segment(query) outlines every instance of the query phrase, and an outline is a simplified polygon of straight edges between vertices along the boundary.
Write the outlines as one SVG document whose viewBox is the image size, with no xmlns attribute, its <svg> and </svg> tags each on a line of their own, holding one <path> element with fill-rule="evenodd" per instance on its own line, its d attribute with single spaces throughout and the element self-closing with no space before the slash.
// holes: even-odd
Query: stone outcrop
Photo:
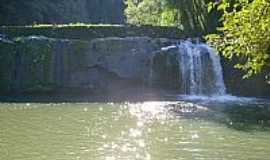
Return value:
<svg viewBox="0 0 270 160">
<path fill-rule="evenodd" d="M 244 96 L 252 96 L 265 97 L 269 97 L 270 95 L 270 85 L 269 82 L 268 84 L 264 75 L 266 75 L 265 73 L 261 74 L 255 75 L 247 79 L 243 79 L 244 73 L 239 70 L 235 69 L 234 66 L 237 62 L 236 59 L 235 59 L 231 61 L 226 60 L 228 59 L 222 58 L 223 72 L 224 76 L 224 80 L 226 84 L 227 90 L 227 92 L 233 95 Z"/>
<path fill-rule="evenodd" d="M 91 41 L 70 40 L 62 39 L 55 39 L 38 36 L 16 38 L 11 44 L 3 41 L 0 44 L 0 58 L 1 62 L 0 75 L 1 92 L 7 92 L 14 91 L 18 92 L 53 91 L 63 89 L 73 90 L 102 91 L 107 89 L 115 84 L 131 83 L 142 84 L 146 83 L 149 75 L 150 67 L 149 59 L 154 52 L 171 41 L 170 40 L 160 38 L 154 39 L 146 37 L 134 37 L 120 38 L 112 37 L 95 39 Z"/>
<path fill-rule="evenodd" d="M 0 34 L 5 34 L 12 38 L 21 37 L 26 37 L 34 35 L 39 36 L 44 36 L 52 38 L 61 39 L 69 39 L 73 40 L 74 39 L 88 41 L 98 38 L 117 37 L 125 38 L 126 37 L 141 37 L 145 36 L 153 38 L 158 38 L 179 39 L 183 39 L 187 38 L 191 36 L 196 36 L 189 33 L 184 32 L 180 30 L 176 27 L 156 26 L 142 26 L 120 25 L 105 25 L 79 24 L 75 25 L 69 24 L 71 25 L 48 25 L 26 26 L 0 26 Z"/>
<path fill-rule="evenodd" d="M 178 48 L 161 49 L 176 43 L 176 40 L 163 38 L 135 37 L 117 37 L 97 38 L 90 40 L 59 39 L 40 36 L 35 36 L 19 37 L 11 39 L 4 35 L 0 35 L 0 94 L 15 93 L 31 93 L 56 92 L 60 91 L 69 92 L 75 91 L 84 92 L 104 93 L 111 91 L 118 87 L 123 88 L 133 86 L 148 86 L 158 88 L 168 89 L 178 91 L 175 93 L 181 93 L 181 86 L 179 82 L 181 78 L 179 72 L 179 61 L 177 61 Z M 233 65 L 223 60 L 224 80 L 229 94 L 247 96 L 269 96 L 270 92 L 270 87 L 265 82 L 262 76 L 255 77 L 249 80 L 241 80 L 242 74 L 233 68 Z M 211 68 L 211 64 L 204 64 L 205 74 Z M 205 81 L 211 80 L 211 75 L 204 77 L 209 77 Z"/>
</svg>

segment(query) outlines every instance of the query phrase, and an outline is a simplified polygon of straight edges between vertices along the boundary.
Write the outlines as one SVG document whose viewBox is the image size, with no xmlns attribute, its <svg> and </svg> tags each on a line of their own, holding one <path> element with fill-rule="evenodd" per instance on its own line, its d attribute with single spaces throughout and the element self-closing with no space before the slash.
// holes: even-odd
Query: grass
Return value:
<svg viewBox="0 0 270 160">
<path fill-rule="evenodd" d="M 145 25 L 141 26 L 129 25 L 107 24 L 97 24 L 75 23 L 69 24 L 38 24 L 23 26 L 0 26 L 0 34 L 4 34 L 9 36 L 13 38 L 18 37 L 31 36 L 35 35 L 36 36 L 43 36 L 51 38 L 72 39 L 87 40 L 91 40 L 96 38 L 115 37 L 130 37 L 147 36 L 153 38 L 165 38 L 178 39 L 188 37 L 195 37 L 189 34 L 185 33 L 175 27 L 155 26 Z"/>
</svg>

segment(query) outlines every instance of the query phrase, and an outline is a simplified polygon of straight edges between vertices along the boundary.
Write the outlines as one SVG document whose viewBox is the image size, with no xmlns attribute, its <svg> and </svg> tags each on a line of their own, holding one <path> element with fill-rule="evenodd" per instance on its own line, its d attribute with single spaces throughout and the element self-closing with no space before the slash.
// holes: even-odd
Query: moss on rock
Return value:
<svg viewBox="0 0 270 160">
<path fill-rule="evenodd" d="M 15 77 L 14 78 L 17 82 L 14 83 L 14 89 L 17 90 L 19 89 L 25 91 L 30 92 L 37 90 L 39 91 L 43 89 L 47 91 L 51 86 L 52 82 L 51 73 L 50 75 L 51 69 L 52 46 L 53 40 L 48 39 L 41 37 L 28 37 L 26 38 L 20 38 L 15 41 L 16 48 L 15 49 L 15 54 L 13 58 L 16 62 L 15 66 L 16 70 L 13 72 Z"/>
<path fill-rule="evenodd" d="M 75 66 L 71 66 L 73 67 L 73 70 L 75 70 L 83 67 L 84 64 L 86 64 L 86 57 L 85 53 L 90 50 L 89 49 L 90 45 L 88 41 L 72 41 L 71 46 L 72 48 L 73 56 L 72 58 L 74 62 L 77 62 L 75 63 L 71 63 Z"/>
<path fill-rule="evenodd" d="M 91 40 L 96 38 L 115 37 L 126 37 L 147 36 L 153 38 L 169 38 L 174 39 L 181 38 L 194 37 L 199 35 L 192 35 L 192 33 L 185 33 L 175 27 L 141 26 L 134 26 L 112 25 L 85 25 L 52 25 L 30 26 L 18 26 L 0 27 L 0 33 L 8 35 L 11 37 L 29 36 L 33 35 L 44 36 L 54 38 L 68 39 Z"/>
<path fill-rule="evenodd" d="M 12 74 L 14 69 L 15 63 L 15 58 L 14 60 L 15 54 L 15 45 L 11 43 L 7 43 L 3 42 L 0 41 L 0 78 L 0 92 L 7 92 L 12 86 L 11 82 L 12 80 Z"/>
</svg>

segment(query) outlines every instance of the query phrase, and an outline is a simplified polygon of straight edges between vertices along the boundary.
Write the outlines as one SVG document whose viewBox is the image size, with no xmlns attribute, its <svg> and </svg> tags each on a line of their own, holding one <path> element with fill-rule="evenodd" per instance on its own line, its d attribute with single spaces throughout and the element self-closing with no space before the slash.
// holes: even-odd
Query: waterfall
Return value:
<svg viewBox="0 0 270 160">
<path fill-rule="evenodd" d="M 223 72 L 222 67 L 220 61 L 220 57 L 219 57 L 217 52 L 212 48 L 209 46 L 205 44 L 201 44 L 201 46 L 207 49 L 210 56 L 210 58 L 212 62 L 213 71 L 215 76 L 215 94 L 220 95 L 225 95 L 226 93 L 226 88 L 224 82 L 223 76 Z"/>
<path fill-rule="evenodd" d="M 163 53 L 170 54 L 174 54 L 178 63 L 179 79 L 180 93 L 186 95 L 226 95 L 226 90 L 223 79 L 223 74 L 219 56 L 216 51 L 207 45 L 203 43 L 197 42 L 195 43 L 189 40 L 180 41 L 175 45 L 167 47 L 162 49 Z M 171 53 L 170 50 L 175 50 Z"/>
</svg>

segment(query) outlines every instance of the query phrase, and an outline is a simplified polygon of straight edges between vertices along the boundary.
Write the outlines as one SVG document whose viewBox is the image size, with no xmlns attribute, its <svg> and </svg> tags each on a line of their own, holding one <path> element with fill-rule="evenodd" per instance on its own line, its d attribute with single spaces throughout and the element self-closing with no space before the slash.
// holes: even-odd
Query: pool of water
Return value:
<svg viewBox="0 0 270 160">
<path fill-rule="evenodd" d="M 184 159 L 201 160 L 230 160 L 232 159 L 243 160 L 251 159 L 258 160 L 270 159 L 270 102 L 267 100 L 244 99 L 242 100 L 226 101 L 204 100 L 183 99 L 178 101 L 125 102 L 113 103 L 102 102 L 96 103 L 92 102 L 86 103 L 0 103 L 0 159 L 3 160 L 180 160 Z"/>
</svg>

